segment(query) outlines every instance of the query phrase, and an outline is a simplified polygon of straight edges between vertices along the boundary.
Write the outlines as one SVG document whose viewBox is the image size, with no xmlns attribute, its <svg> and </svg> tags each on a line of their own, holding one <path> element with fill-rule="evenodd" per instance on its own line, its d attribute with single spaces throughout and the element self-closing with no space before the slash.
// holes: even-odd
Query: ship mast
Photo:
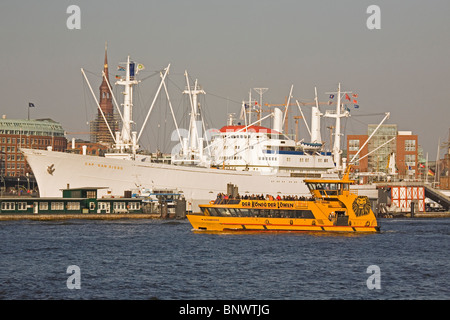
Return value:
<svg viewBox="0 0 450 320">
<path fill-rule="evenodd" d="M 342 150 L 340 149 L 341 139 L 342 134 L 341 133 L 341 117 L 347 117 L 351 114 L 346 110 L 342 113 L 341 94 L 348 94 L 353 92 L 341 92 L 341 85 L 339 82 L 338 88 L 338 92 L 329 92 L 326 94 L 337 94 L 337 99 L 336 110 L 327 110 L 324 116 L 327 117 L 336 119 L 335 130 L 335 138 L 332 153 L 333 151 L 334 162 L 337 170 L 343 170 L 342 166 L 341 159 Z"/>
<path fill-rule="evenodd" d="M 137 144 L 137 133 L 131 131 L 133 102 L 132 100 L 133 90 L 133 86 L 139 83 L 139 81 L 135 80 L 135 62 L 130 62 L 130 58 L 128 55 L 127 61 L 125 78 L 120 79 L 115 84 L 124 86 L 124 91 L 122 92 L 124 96 L 123 111 L 123 123 L 121 132 L 116 132 L 116 143 L 115 148 L 121 152 L 123 152 L 128 149 L 131 149 L 134 155 L 139 147 Z"/>
<path fill-rule="evenodd" d="M 189 145 L 192 151 L 198 151 L 199 149 L 203 149 L 203 147 L 200 143 L 201 135 L 200 136 L 202 125 L 201 125 L 198 98 L 198 94 L 206 94 L 204 90 L 198 85 L 198 80 L 195 80 L 194 87 L 192 88 L 190 87 L 187 70 L 185 74 L 187 85 L 186 90 L 182 92 L 189 95 L 189 99 L 191 106 L 191 112 L 189 132 L 189 139 L 190 137 Z"/>
<path fill-rule="evenodd" d="M 172 154 L 172 163 L 175 164 L 208 166 L 208 156 L 204 154 L 204 141 L 202 129 L 206 131 L 204 125 L 201 115 L 200 109 L 200 105 L 198 101 L 198 94 L 207 94 L 198 83 L 198 80 L 195 80 L 193 87 L 191 87 L 187 71 L 185 71 L 186 83 L 187 83 L 186 88 L 183 93 L 188 95 L 190 104 L 190 120 L 188 137 L 182 139 L 181 149 L 178 154 Z"/>
</svg>

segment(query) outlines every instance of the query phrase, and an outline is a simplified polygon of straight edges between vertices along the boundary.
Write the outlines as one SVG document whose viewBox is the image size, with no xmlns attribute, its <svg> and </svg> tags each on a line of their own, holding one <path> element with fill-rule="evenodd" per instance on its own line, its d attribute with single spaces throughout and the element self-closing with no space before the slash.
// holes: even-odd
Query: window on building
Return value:
<svg viewBox="0 0 450 320">
<path fill-rule="evenodd" d="M 405 155 L 405 162 L 406 166 L 410 167 L 414 167 L 416 164 L 416 156 L 414 155 Z"/>
<path fill-rule="evenodd" d="M 1 205 L 1 209 L 4 210 L 15 210 L 15 203 L 13 202 L 2 202 Z"/>
<path fill-rule="evenodd" d="M 358 151 L 360 147 L 360 141 L 358 140 L 349 140 L 349 151 Z"/>
<path fill-rule="evenodd" d="M 80 210 L 80 203 L 78 202 L 68 202 L 67 205 L 67 209 L 70 210 Z"/>
<path fill-rule="evenodd" d="M 405 151 L 416 151 L 416 140 L 405 140 Z"/>
<path fill-rule="evenodd" d="M 51 205 L 51 210 L 56 211 L 60 211 L 64 210 L 64 202 L 52 202 Z"/>
<path fill-rule="evenodd" d="M 48 202 L 40 202 L 39 205 L 39 210 L 48 210 Z"/>
</svg>

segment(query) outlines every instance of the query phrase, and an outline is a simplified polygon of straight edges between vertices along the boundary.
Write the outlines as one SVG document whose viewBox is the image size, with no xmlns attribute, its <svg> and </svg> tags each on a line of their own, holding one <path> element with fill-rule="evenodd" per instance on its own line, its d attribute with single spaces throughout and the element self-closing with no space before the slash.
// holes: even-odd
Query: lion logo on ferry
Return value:
<svg viewBox="0 0 450 320">
<path fill-rule="evenodd" d="M 352 208 L 355 213 L 355 215 L 359 217 L 360 216 L 366 215 L 370 213 L 371 207 L 370 202 L 367 196 L 358 196 L 354 201 L 352 205 Z"/>
</svg>

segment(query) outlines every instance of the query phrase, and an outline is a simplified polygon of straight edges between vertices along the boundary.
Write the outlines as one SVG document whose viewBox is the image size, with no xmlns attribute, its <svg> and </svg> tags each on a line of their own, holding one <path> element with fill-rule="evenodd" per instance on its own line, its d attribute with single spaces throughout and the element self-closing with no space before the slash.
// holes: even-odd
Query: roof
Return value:
<svg viewBox="0 0 450 320">
<path fill-rule="evenodd" d="M 72 191 L 83 190 L 87 190 L 87 191 L 103 189 L 107 189 L 109 187 L 80 187 L 78 188 L 71 188 L 59 189 L 62 190 Z"/>
<path fill-rule="evenodd" d="M 61 124 L 50 119 L 38 119 L 34 120 L 18 119 L 8 119 L 2 118 L 0 121 L 0 134 L 18 134 L 27 135 L 50 136 L 64 136 L 64 131 Z"/>
<path fill-rule="evenodd" d="M 245 129 L 243 129 L 247 127 L 243 125 L 235 125 L 233 126 L 225 126 L 220 129 L 220 132 L 226 133 L 230 132 L 230 133 L 239 131 L 240 132 L 248 132 L 246 131 L 261 133 L 281 134 L 281 133 L 275 130 L 266 127 L 258 126 L 250 126 Z"/>
</svg>

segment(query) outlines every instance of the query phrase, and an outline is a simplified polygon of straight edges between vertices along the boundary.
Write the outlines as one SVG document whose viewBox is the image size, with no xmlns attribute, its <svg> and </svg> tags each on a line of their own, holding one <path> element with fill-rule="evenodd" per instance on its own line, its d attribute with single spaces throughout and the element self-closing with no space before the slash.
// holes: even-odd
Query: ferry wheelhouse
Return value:
<svg viewBox="0 0 450 320">
<path fill-rule="evenodd" d="M 372 210 L 368 197 L 355 194 L 350 191 L 350 185 L 354 182 L 348 179 L 348 171 L 341 180 L 310 179 L 305 181 L 311 193 L 311 198 L 285 198 L 281 200 L 263 200 L 251 198 L 245 199 L 218 199 L 207 204 L 200 205 L 203 214 L 195 215 L 186 215 L 195 230 L 200 230 L 217 232 L 238 231 L 322 231 L 339 232 L 376 232 L 380 230 L 376 217 Z"/>
</svg>

